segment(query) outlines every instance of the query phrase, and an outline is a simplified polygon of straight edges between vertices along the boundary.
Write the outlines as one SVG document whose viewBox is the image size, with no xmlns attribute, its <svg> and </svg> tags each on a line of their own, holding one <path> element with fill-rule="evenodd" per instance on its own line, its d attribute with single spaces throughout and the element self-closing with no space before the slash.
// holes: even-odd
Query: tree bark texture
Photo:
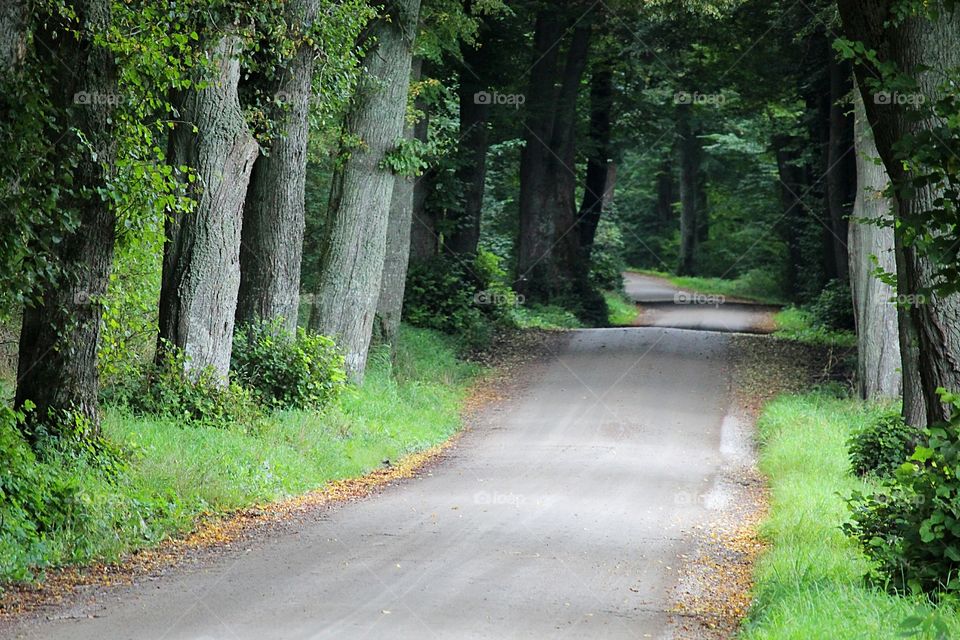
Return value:
<svg viewBox="0 0 960 640">
<path fill-rule="evenodd" d="M 412 217 L 413 213 L 416 178 L 411 176 L 396 176 L 390 206 L 384 266 L 376 313 L 376 334 L 379 340 L 393 347 L 399 329 L 402 313 L 406 279 L 410 255 Z M 419 81 L 423 59 L 416 57 L 413 61 L 410 73 L 411 83 Z M 413 138 L 415 125 L 408 122 L 403 133 L 406 138 Z"/>
<path fill-rule="evenodd" d="M 236 315 L 237 324 L 281 318 L 287 331 L 295 331 L 298 317 L 300 279 L 305 221 L 305 194 L 309 116 L 314 60 L 314 50 L 309 44 L 302 43 L 276 82 L 269 87 L 271 92 L 282 97 L 288 109 L 282 116 L 279 135 L 254 163 L 244 206 L 241 237 L 240 262 L 241 276 Z M 318 0 L 295 0 L 287 5 L 287 21 L 303 33 L 314 23 L 320 4 Z"/>
<path fill-rule="evenodd" d="M 611 113 L 613 98 L 613 76 L 608 60 L 595 68 L 591 79 L 589 145 L 584 191 L 578 216 L 578 223 L 580 227 L 580 242 L 583 258 L 588 264 L 598 226 L 607 200 L 608 182 L 611 166 Z"/>
<path fill-rule="evenodd" d="M 897 307 L 895 303 L 896 290 L 872 274 L 877 266 L 888 273 L 896 273 L 896 253 L 893 226 L 881 226 L 869 220 L 891 220 L 894 204 L 882 194 L 890 182 L 882 164 L 877 164 L 878 157 L 858 88 L 854 93 L 856 161 L 858 187 L 849 229 L 849 273 L 858 342 L 858 388 L 863 399 L 898 398 L 902 391 L 901 363 Z"/>
<path fill-rule="evenodd" d="M 183 93 L 180 106 L 183 123 L 178 125 L 169 138 L 168 161 L 175 166 L 186 165 L 196 171 L 197 180 L 189 187 L 195 210 L 167 223 L 160 301 L 158 358 L 162 358 L 167 345 L 183 350 L 187 358 L 187 370 L 198 370 L 211 367 L 225 383 L 228 377 L 240 279 L 240 250 L 243 207 L 253 165 L 258 153 L 258 146 L 243 115 L 237 92 L 240 77 L 239 40 L 234 34 L 220 36 L 211 49 L 214 71 L 207 85 Z"/>
<path fill-rule="evenodd" d="M 106 293 L 113 260 L 116 218 L 112 207 L 98 195 L 112 175 L 117 149 L 113 114 L 118 92 L 116 67 L 111 53 L 93 42 L 110 24 L 111 4 L 110 0 L 88 0 L 77 3 L 78 37 L 63 38 L 63 34 L 77 24 L 63 25 L 58 15 L 40 16 L 34 36 L 38 62 L 42 67 L 55 114 L 45 133 L 52 142 L 51 162 L 61 164 L 63 180 L 58 207 L 77 216 L 78 227 L 51 251 L 63 273 L 60 281 L 44 286 L 38 301 L 25 307 L 20 338 L 15 406 L 20 408 L 29 400 L 37 407 L 34 417 L 57 435 L 76 426 L 69 414 L 84 417 L 78 437 L 93 437 L 99 434 L 97 354 L 101 332 L 102 298 Z M 79 101 L 74 97 L 82 92 L 91 99 Z M 70 60 L 69 68 L 61 60 Z"/>
<path fill-rule="evenodd" d="M 345 352 L 347 373 L 357 383 L 363 378 L 383 273 L 390 205 L 396 177 L 382 163 L 387 153 L 394 149 L 403 132 L 414 41 L 418 23 L 420 0 L 401 0 L 391 7 L 390 15 L 377 19 L 369 30 L 375 41 L 364 60 L 365 70 L 346 114 L 344 131 L 362 140 L 361 146 L 349 150 L 333 177 L 327 225 L 322 248 L 320 281 L 311 316 L 311 327 L 316 331 L 334 337 Z"/>
<path fill-rule="evenodd" d="M 839 0 L 840 13 L 847 36 L 876 51 L 879 61 L 895 63 L 897 68 L 914 79 L 927 104 L 933 104 L 948 73 L 960 67 L 960 47 L 952 46 L 960 40 L 960 11 L 947 9 L 942 2 L 936 2 L 937 17 L 931 20 L 924 16 L 909 17 L 899 22 L 892 17 L 893 0 Z M 960 295 L 943 296 L 935 294 L 910 307 L 910 317 L 918 342 L 918 363 L 928 423 L 934 424 L 949 419 L 950 408 L 942 403 L 936 393 L 937 388 L 960 392 Z M 895 100 L 881 101 L 867 98 L 863 101 L 873 129 L 877 150 L 895 186 L 903 184 L 911 178 L 895 148 L 896 143 L 908 135 L 931 130 L 940 125 L 935 118 L 914 119 L 910 117 L 911 104 Z M 910 296 L 921 295 L 935 284 L 937 266 L 932 258 L 913 246 L 901 243 L 902 273 L 901 291 Z M 916 220 L 936 207 L 935 202 L 943 195 L 937 187 L 922 185 L 897 198 L 897 219 Z M 862 87 L 867 87 L 867 79 L 875 75 L 875 70 L 861 65 L 855 70 Z"/>
<path fill-rule="evenodd" d="M 5 0 L 0 6 L 0 70 L 8 77 L 22 62 L 26 53 L 26 37 L 27 5 L 25 0 Z"/>
</svg>

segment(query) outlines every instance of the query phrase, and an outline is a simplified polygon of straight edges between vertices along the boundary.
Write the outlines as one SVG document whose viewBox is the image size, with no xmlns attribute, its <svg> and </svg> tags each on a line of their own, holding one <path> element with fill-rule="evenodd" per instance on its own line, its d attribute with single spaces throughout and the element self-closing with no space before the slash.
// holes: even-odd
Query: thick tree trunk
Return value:
<svg viewBox="0 0 960 640">
<path fill-rule="evenodd" d="M 385 155 L 394 148 L 403 131 L 412 58 L 413 40 L 417 30 L 420 0 L 401 0 L 391 7 L 390 15 L 375 20 L 370 28 L 371 47 L 366 55 L 365 68 L 345 119 L 344 132 L 363 141 L 362 147 L 352 148 L 333 178 L 327 226 L 324 231 L 320 280 L 312 311 L 311 326 L 315 331 L 335 337 L 346 355 L 346 367 L 350 379 L 358 383 L 363 378 L 383 273 L 390 205 L 396 177 L 382 164 Z"/>
<path fill-rule="evenodd" d="M 551 151 L 549 147 L 553 133 L 558 92 L 556 86 L 559 51 L 557 44 L 563 33 L 562 19 L 555 10 L 544 10 L 537 16 L 534 40 L 534 53 L 536 61 L 530 71 L 530 80 L 527 93 L 524 138 L 525 144 L 521 153 L 519 208 L 519 235 L 517 245 L 517 291 L 529 299 L 547 299 L 554 289 L 557 278 L 552 254 L 555 236 L 555 220 L 549 213 L 547 202 L 550 189 L 548 167 L 551 163 Z"/>
<path fill-rule="evenodd" d="M 5 0 L 0 7 L 0 70 L 7 78 L 22 62 L 26 53 L 26 35 L 27 5 L 25 0 Z"/>
<path fill-rule="evenodd" d="M 225 383 L 228 377 L 240 275 L 239 257 L 241 238 L 242 211 L 252 168 L 259 149 L 243 116 L 237 92 L 240 75 L 239 38 L 229 34 L 220 37 L 213 47 L 215 72 L 204 87 L 185 92 L 181 105 L 181 123 L 171 134 L 167 160 L 174 166 L 187 165 L 195 170 L 198 179 L 189 187 L 196 206 L 193 211 L 167 223 L 160 302 L 158 358 L 162 358 L 167 344 L 182 350 L 188 358 L 187 369 L 195 370 L 211 367 Z"/>
<path fill-rule="evenodd" d="M 869 220 L 891 220 L 894 204 L 882 194 L 890 183 L 883 166 L 874 162 L 878 157 L 869 124 L 866 118 L 859 89 L 854 89 L 856 162 L 858 188 L 849 229 L 849 273 L 858 342 L 858 386 L 862 399 L 892 398 L 900 396 L 902 391 L 901 363 L 898 322 L 898 311 L 894 301 L 896 290 L 873 275 L 874 269 L 878 267 L 889 273 L 896 273 L 896 256 L 893 226 L 881 226 Z"/>
<path fill-rule="evenodd" d="M 476 253 L 480 235 L 480 228 L 486 173 L 486 157 L 489 144 L 489 135 L 487 123 L 489 117 L 490 103 L 475 99 L 476 93 L 489 90 L 489 84 L 484 82 L 488 51 L 481 42 L 478 48 L 468 46 L 464 54 L 464 64 L 459 73 L 459 103 L 460 107 L 459 142 L 461 164 L 457 171 L 457 183 L 463 188 L 463 207 L 445 244 L 445 249 L 455 254 L 468 255 Z"/>
<path fill-rule="evenodd" d="M 598 226 L 607 200 L 608 182 L 611 166 L 611 114 L 613 94 L 613 76 L 608 62 L 598 64 L 591 77 L 589 148 L 583 198 L 581 204 L 578 217 L 580 228 L 580 241 L 583 258 L 588 264 Z"/>
<path fill-rule="evenodd" d="M 43 16 L 34 35 L 39 64 L 50 73 L 45 78 L 55 113 L 46 133 L 52 144 L 51 161 L 62 165 L 61 195 L 58 206 L 76 216 L 78 226 L 53 251 L 53 258 L 64 273 L 58 282 L 45 286 L 36 302 L 28 305 L 24 312 L 20 342 L 15 407 L 23 407 L 28 400 L 37 407 L 33 417 L 54 434 L 93 437 L 99 433 L 97 350 L 99 343 L 102 312 L 101 298 L 106 294 L 112 264 L 115 235 L 115 212 L 98 193 L 105 188 L 113 169 L 117 149 L 113 113 L 118 93 L 116 70 L 112 54 L 93 42 L 110 24 L 111 4 L 110 0 L 89 0 L 76 4 L 78 23 L 77 38 L 63 38 L 63 33 L 75 26 L 60 24 L 58 16 Z M 70 432 L 76 425 L 71 416 L 83 417 L 81 434 Z M 83 91 L 91 100 L 78 103 L 74 96 Z M 31 429 L 27 435 L 33 439 L 38 435 Z M 71 61 L 68 68 L 61 60 Z"/>
<path fill-rule="evenodd" d="M 678 275 L 693 275 L 694 265 L 698 234 L 699 202 L 700 144 L 691 122 L 691 104 L 681 104 L 677 106 L 678 124 L 680 171 L 681 230 Z"/>
<path fill-rule="evenodd" d="M 412 216 L 413 212 L 416 178 L 408 176 L 396 176 L 390 206 L 384 265 L 377 307 L 375 332 L 379 341 L 395 346 L 395 341 L 400 325 L 410 253 Z M 418 57 L 413 60 L 410 73 L 411 83 L 416 82 L 420 79 L 422 59 Z M 408 123 L 403 134 L 407 138 L 413 138 L 415 125 Z"/>
<path fill-rule="evenodd" d="M 893 15 L 894 0 L 839 0 L 839 8 L 847 36 L 875 50 L 880 63 L 892 63 L 915 80 L 928 105 L 934 103 L 940 92 L 940 87 L 960 65 L 960 48 L 951 45 L 960 41 L 960 11 L 946 8 L 943 2 L 936 2 L 937 18 L 930 20 L 923 16 L 897 20 Z M 949 418 L 950 408 L 942 403 L 935 391 L 940 387 L 955 392 L 960 391 L 960 294 L 945 295 L 934 295 L 910 308 L 910 317 L 918 342 L 918 363 L 928 423 L 937 423 Z M 929 131 L 940 125 L 934 118 L 911 118 L 912 105 L 896 100 L 883 101 L 866 99 L 865 106 L 873 128 L 878 152 L 894 185 L 904 185 L 912 178 L 894 146 L 907 136 Z M 934 259 L 914 246 L 901 244 L 902 272 L 902 291 L 907 296 L 922 295 L 934 286 L 938 269 Z M 920 219 L 929 211 L 936 209 L 936 201 L 944 196 L 941 190 L 924 184 L 900 193 L 897 199 L 898 217 L 907 221 Z M 864 85 L 875 70 L 858 67 L 858 78 Z"/>
<path fill-rule="evenodd" d="M 851 70 L 849 64 L 838 62 L 832 54 L 830 60 L 829 126 L 826 181 L 827 205 L 830 221 L 830 235 L 829 239 L 832 244 L 832 254 L 835 262 L 834 269 L 837 277 L 844 280 L 848 279 L 848 265 L 849 261 L 847 244 L 848 230 L 848 219 L 850 214 L 852 173 L 856 170 L 856 161 L 849 149 L 853 141 L 851 133 L 852 121 L 848 106 L 842 102 L 851 91 Z"/>
<path fill-rule="evenodd" d="M 241 276 L 236 315 L 237 324 L 283 318 L 286 330 L 293 332 L 297 327 L 300 279 L 305 221 L 305 192 L 310 101 L 312 86 L 314 51 L 310 45 L 302 43 L 284 70 L 280 71 L 280 79 L 268 88 L 271 94 L 282 96 L 289 110 L 283 113 L 279 136 L 271 143 L 268 152 L 258 158 L 254 164 L 244 207 L 240 256 Z M 319 5 L 319 0 L 295 0 L 287 5 L 287 20 L 300 33 L 306 32 L 315 20 Z"/>
</svg>

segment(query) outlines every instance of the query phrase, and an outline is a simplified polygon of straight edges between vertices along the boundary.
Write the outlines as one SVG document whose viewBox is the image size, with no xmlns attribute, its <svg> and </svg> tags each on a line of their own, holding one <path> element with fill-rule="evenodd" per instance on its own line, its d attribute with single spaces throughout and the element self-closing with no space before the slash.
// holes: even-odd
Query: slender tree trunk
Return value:
<svg viewBox="0 0 960 640">
<path fill-rule="evenodd" d="M 76 216 L 78 226 L 52 250 L 53 258 L 64 273 L 57 283 L 45 285 L 37 301 L 26 306 L 21 329 L 15 407 L 23 407 L 28 400 L 36 406 L 35 418 L 54 434 L 69 433 L 76 426 L 70 415 L 83 417 L 81 437 L 95 437 L 99 431 L 97 350 L 99 345 L 102 310 L 101 298 L 106 294 L 112 264 L 115 236 L 115 212 L 99 193 L 112 175 L 117 148 L 113 113 L 118 93 L 116 69 L 112 54 L 93 40 L 110 25 L 111 7 L 110 0 L 88 0 L 76 3 L 77 23 L 62 24 L 58 15 L 41 16 L 34 36 L 39 64 L 44 69 L 49 95 L 55 111 L 45 133 L 53 146 L 50 159 L 62 167 L 60 189 L 59 208 Z M 76 102 L 75 95 L 82 92 L 91 98 L 85 102 Z M 78 23 L 77 37 L 62 37 Z M 38 435 L 30 428 L 28 437 L 34 438 Z M 22 61 L 22 51 L 13 54 Z M 68 68 L 61 60 L 71 61 Z"/>
<path fill-rule="evenodd" d="M 459 103 L 460 107 L 459 142 L 461 165 L 457 171 L 457 182 L 463 189 L 463 210 L 458 217 L 445 246 L 447 250 L 455 254 L 468 255 L 476 253 L 480 235 L 480 228 L 486 173 L 486 157 L 489 144 L 489 134 L 487 124 L 490 108 L 489 102 L 476 99 L 476 93 L 490 90 L 489 84 L 484 82 L 488 52 L 481 42 L 478 48 L 467 46 L 464 55 L 464 62 L 459 74 Z"/>
<path fill-rule="evenodd" d="M 876 51 L 880 63 L 894 63 L 900 71 L 911 75 L 928 104 L 933 104 L 950 72 L 960 67 L 960 48 L 952 45 L 960 40 L 960 12 L 939 1 L 929 9 L 938 11 L 936 18 L 912 17 L 901 20 L 895 19 L 892 12 L 896 3 L 892 0 L 839 0 L 839 7 L 846 35 Z M 910 318 L 918 343 L 918 365 L 929 424 L 949 419 L 950 409 L 941 402 L 935 391 L 940 387 L 955 392 L 960 391 L 960 295 L 934 295 L 910 308 Z M 865 99 L 865 107 L 873 127 L 878 152 L 894 185 L 905 185 L 912 177 L 897 153 L 895 144 L 907 136 L 931 131 L 941 124 L 935 118 L 911 118 L 912 106 L 895 100 L 885 101 Z M 902 273 L 902 291 L 907 295 L 920 295 L 934 286 L 938 269 L 934 258 L 925 254 L 915 246 L 901 243 Z M 922 218 L 926 212 L 936 209 L 936 201 L 944 196 L 939 188 L 923 184 L 899 193 L 897 218 L 909 221 Z M 863 85 L 875 71 L 861 66 L 855 71 Z"/>
<path fill-rule="evenodd" d="M 691 122 L 691 104 L 681 104 L 677 106 L 678 114 L 678 121 L 680 172 L 681 228 L 680 251 L 678 273 L 682 275 L 693 275 L 698 231 L 698 205 L 700 162 L 700 144 Z"/>
<path fill-rule="evenodd" d="M 183 123 L 176 127 L 170 137 L 168 160 L 174 166 L 187 165 L 195 170 L 198 179 L 189 187 L 196 206 L 192 212 L 168 223 L 164 255 L 160 302 L 158 358 L 162 358 L 168 344 L 185 352 L 188 370 L 212 368 L 225 383 L 228 377 L 240 275 L 239 259 L 243 205 L 258 147 L 243 116 L 237 92 L 240 75 L 239 49 L 241 41 L 234 34 L 220 35 L 212 49 L 216 72 L 205 86 L 185 92 L 180 106 Z"/>
<path fill-rule="evenodd" d="M 852 122 L 848 107 L 842 102 L 851 91 L 851 70 L 849 64 L 839 62 L 831 54 L 829 70 L 830 78 L 829 131 L 826 180 L 827 204 L 831 227 L 829 240 L 832 244 L 832 254 L 835 262 L 834 269 L 839 279 L 847 280 L 849 259 L 847 254 L 848 220 L 851 202 L 851 175 L 856 168 L 856 161 L 850 149 L 853 142 L 851 134 Z"/>
<path fill-rule="evenodd" d="M 580 242 L 584 259 L 588 265 L 598 225 L 605 207 L 611 163 L 611 115 L 613 92 L 613 79 L 609 61 L 597 65 L 591 80 L 589 144 L 589 150 L 583 198 L 581 204 L 578 217 L 580 228 Z"/>
<path fill-rule="evenodd" d="M 320 280 L 312 311 L 311 326 L 315 331 L 335 337 L 346 354 L 346 369 L 352 381 L 359 382 L 363 378 L 383 273 L 390 205 L 396 177 L 381 163 L 402 136 L 408 94 L 414 37 L 417 30 L 420 0 L 401 0 L 390 7 L 390 15 L 375 20 L 370 28 L 370 50 L 366 53 L 365 68 L 345 119 L 344 132 L 363 141 L 362 147 L 351 149 L 333 177 L 327 226 L 324 232 Z"/>
<path fill-rule="evenodd" d="M 407 272 L 410 255 L 412 218 L 414 203 L 416 178 L 407 176 L 396 176 L 390 206 L 384 266 L 377 307 L 375 332 L 379 340 L 394 347 L 401 320 Z M 422 58 L 415 57 L 410 71 L 411 83 L 419 81 L 421 72 Z M 403 134 L 407 138 L 413 138 L 415 125 L 408 123 Z"/>
<path fill-rule="evenodd" d="M 282 115 L 279 136 L 271 143 L 267 153 L 255 160 L 245 201 L 241 237 L 240 264 L 241 276 L 236 315 L 237 324 L 282 318 L 286 329 L 292 332 L 297 328 L 300 280 L 305 220 L 305 193 L 310 106 L 314 60 L 313 47 L 302 42 L 286 68 L 279 72 L 280 79 L 267 88 L 281 99 L 289 110 Z M 306 32 L 315 21 L 319 5 L 319 0 L 295 0 L 286 5 L 287 19 L 299 35 Z"/>
<path fill-rule="evenodd" d="M 787 260 L 785 278 L 786 289 L 794 301 L 800 290 L 800 273 L 803 266 L 803 256 L 801 242 L 801 231 L 804 206 L 801 198 L 805 181 L 803 168 L 797 164 L 798 160 L 794 149 L 795 141 L 789 137 L 777 136 L 773 141 L 777 162 L 781 203 L 784 213 L 781 225 L 781 234 L 787 246 Z"/>
<path fill-rule="evenodd" d="M 556 10 L 544 10 L 537 15 L 534 40 L 535 62 L 530 71 L 530 80 L 525 102 L 524 146 L 521 152 L 519 210 L 519 235 L 517 245 L 517 278 L 516 287 L 521 294 L 532 300 L 549 298 L 557 279 L 552 253 L 555 235 L 555 220 L 549 213 L 547 203 L 550 177 L 547 168 L 551 163 L 549 146 L 553 134 L 557 95 L 556 82 L 559 51 L 557 44 L 563 34 L 563 24 Z"/>
<path fill-rule="evenodd" d="M 896 290 L 873 275 L 874 269 L 878 267 L 889 273 L 896 273 L 896 256 L 893 226 L 882 226 L 869 220 L 891 220 L 894 204 L 882 194 L 890 183 L 883 166 L 874 162 L 878 157 L 859 91 L 854 89 L 856 161 L 858 188 L 849 229 L 849 273 L 858 342 L 858 386 L 862 399 L 892 398 L 900 396 L 902 391 L 900 340 L 898 324 L 898 311 L 894 301 Z"/>
<path fill-rule="evenodd" d="M 673 158 L 667 153 L 661 163 L 659 171 L 656 176 L 656 216 L 657 230 L 662 231 L 671 227 L 674 222 L 674 203 L 676 202 L 675 183 L 673 171 Z"/>
<path fill-rule="evenodd" d="M 435 177 L 432 169 L 427 169 L 423 175 L 414 182 L 413 191 L 412 217 L 410 230 L 410 255 L 409 260 L 411 264 L 424 262 L 433 258 L 438 254 L 439 242 L 436 217 L 426 206 L 429 195 L 433 188 Z M 423 142 L 427 141 L 429 133 L 429 117 L 426 104 L 418 100 L 416 106 L 424 115 L 414 126 L 414 137 Z"/>
</svg>

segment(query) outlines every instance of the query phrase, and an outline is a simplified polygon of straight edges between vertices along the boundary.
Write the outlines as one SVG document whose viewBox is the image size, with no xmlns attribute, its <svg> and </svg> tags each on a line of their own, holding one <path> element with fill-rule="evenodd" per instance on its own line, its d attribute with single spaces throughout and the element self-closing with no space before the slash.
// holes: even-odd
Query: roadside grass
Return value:
<svg viewBox="0 0 960 640">
<path fill-rule="evenodd" d="M 603 294 L 608 308 L 609 320 L 611 326 L 632 326 L 638 317 L 639 313 L 636 303 L 628 299 L 622 292 L 604 291 Z"/>
<path fill-rule="evenodd" d="M 560 306 L 554 305 L 530 304 L 532 305 L 517 305 L 509 310 L 510 319 L 517 328 L 522 329 L 551 330 L 561 330 L 583 328 L 583 323 L 570 311 Z"/>
<path fill-rule="evenodd" d="M 779 286 L 774 277 L 760 270 L 750 271 L 735 279 L 677 276 L 669 273 L 647 269 L 627 269 L 632 272 L 665 278 L 677 287 L 708 295 L 720 295 L 730 298 L 735 298 L 758 303 L 776 305 L 785 303 Z"/>
<path fill-rule="evenodd" d="M 926 598 L 894 595 L 864 582 L 863 576 L 870 564 L 857 545 L 839 530 L 849 514 L 843 498 L 856 490 L 867 490 L 866 482 L 852 475 L 846 444 L 851 432 L 881 408 L 864 406 L 859 400 L 835 398 L 822 391 L 798 396 L 782 396 L 767 405 L 757 425 L 760 448 L 760 468 L 770 482 L 770 512 L 760 532 L 769 545 L 755 568 L 754 603 L 738 637 L 744 640 L 831 638 L 836 639 L 878 639 L 907 637 L 901 625 L 907 617 L 918 616 L 928 621 L 937 618 L 949 628 L 951 638 L 960 637 L 960 612 L 948 605 L 934 606 Z M 919 633 L 913 637 L 934 638 L 930 633 Z"/>
<path fill-rule="evenodd" d="M 364 385 L 349 389 L 336 405 L 321 413 L 305 411 L 276 411 L 257 432 L 181 425 L 169 418 L 135 416 L 122 410 L 107 408 L 103 423 L 104 436 L 126 454 L 127 463 L 114 480 L 79 460 L 35 462 L 33 473 L 56 474 L 73 494 L 77 510 L 61 527 L 45 532 L 43 542 L 26 549 L 17 540 L 18 533 L 0 525 L 0 581 L 26 579 L 43 567 L 115 559 L 125 552 L 153 545 L 168 536 L 191 529 L 199 515 L 220 513 L 303 493 L 337 479 L 357 476 L 444 441 L 460 429 L 460 411 L 470 381 L 480 373 L 480 366 L 456 360 L 456 344 L 438 332 L 402 327 L 395 361 L 382 349 L 372 355 Z"/>
<path fill-rule="evenodd" d="M 783 309 L 774 315 L 774 321 L 777 326 L 773 336 L 787 340 L 808 344 L 844 348 L 856 347 L 856 336 L 852 331 L 833 330 L 815 324 L 812 313 L 799 308 L 791 306 Z"/>
</svg>

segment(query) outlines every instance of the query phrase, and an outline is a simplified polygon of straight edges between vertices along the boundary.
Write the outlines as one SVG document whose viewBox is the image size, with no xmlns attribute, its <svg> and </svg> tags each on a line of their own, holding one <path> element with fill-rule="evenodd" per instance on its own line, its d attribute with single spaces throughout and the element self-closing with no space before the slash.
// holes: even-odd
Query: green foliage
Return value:
<svg viewBox="0 0 960 640">
<path fill-rule="evenodd" d="M 506 272 L 502 269 L 499 258 L 490 252 L 480 251 L 473 263 L 467 263 L 461 258 L 444 256 L 411 266 L 407 280 L 404 309 L 404 320 L 415 326 L 430 328 L 461 337 L 467 349 L 480 349 L 489 344 L 498 328 L 508 322 L 508 310 L 519 303 L 518 297 L 506 283 Z"/>
<path fill-rule="evenodd" d="M 203 368 L 192 367 L 188 357 L 170 344 L 164 348 L 161 363 L 149 367 L 140 387 L 132 390 L 117 389 L 112 395 L 112 399 L 123 402 L 138 414 L 151 414 L 167 417 L 185 425 L 254 431 L 262 427 L 265 416 L 253 394 L 236 382 L 224 383 L 216 371 L 209 367 Z"/>
<path fill-rule="evenodd" d="M 960 478 L 956 475 L 960 465 L 960 416 L 955 416 L 951 422 L 928 428 L 924 444 L 919 444 L 908 460 L 897 469 L 895 476 L 869 492 L 855 492 L 849 501 L 852 513 L 851 522 L 845 526 L 845 531 L 861 543 L 866 554 L 876 562 L 877 577 L 897 589 L 915 592 L 945 591 L 960 592 Z M 943 392 L 942 400 L 960 409 L 960 398 Z"/>
<path fill-rule="evenodd" d="M 775 314 L 774 319 L 777 328 L 774 334 L 779 338 L 809 344 L 846 348 L 853 348 L 856 344 L 856 335 L 849 331 L 837 331 L 828 329 L 816 324 L 811 313 L 797 307 L 788 307 Z"/>
<path fill-rule="evenodd" d="M 509 312 L 511 320 L 514 325 L 521 329 L 557 330 L 583 328 L 583 323 L 572 312 L 565 308 L 555 305 L 532 304 L 513 307 Z"/>
<path fill-rule="evenodd" d="M 852 331 L 855 327 L 852 299 L 849 284 L 840 280 L 832 280 L 824 288 L 816 300 L 809 305 L 809 310 L 815 325 L 830 330 L 841 330 Z"/>
<path fill-rule="evenodd" d="M 610 291 L 620 291 L 623 287 L 622 273 L 626 268 L 624 257 L 625 242 L 621 230 L 616 226 L 607 220 L 601 219 L 591 253 L 590 272 L 590 280 L 592 285 L 598 289 Z"/>
<path fill-rule="evenodd" d="M 280 319 L 268 323 L 260 322 L 242 327 L 235 333 L 231 362 L 231 370 L 240 384 L 253 391 L 264 404 L 275 407 L 307 409 L 320 409 L 336 399 L 345 385 L 344 358 L 331 338 L 309 333 L 299 326 L 293 334 L 284 329 Z"/>
<path fill-rule="evenodd" d="M 623 293 L 617 292 L 605 292 L 604 294 L 609 311 L 609 321 L 612 326 L 633 326 L 639 315 L 639 311 L 636 303 L 626 297 Z"/>
<path fill-rule="evenodd" d="M 892 409 L 876 416 L 853 433 L 848 444 L 853 470 L 859 475 L 874 475 L 880 477 L 889 477 L 904 463 L 913 452 L 921 435 L 920 431 L 906 424 L 898 409 Z"/>
</svg>

